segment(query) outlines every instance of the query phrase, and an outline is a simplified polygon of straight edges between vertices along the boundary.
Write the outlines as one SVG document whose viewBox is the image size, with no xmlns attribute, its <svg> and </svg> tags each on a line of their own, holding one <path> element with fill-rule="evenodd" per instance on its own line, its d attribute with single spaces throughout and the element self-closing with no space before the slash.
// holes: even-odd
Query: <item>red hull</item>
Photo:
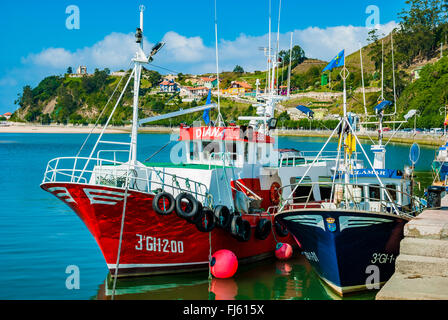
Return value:
<svg viewBox="0 0 448 320">
<path fill-rule="evenodd" d="M 127 200 L 125 222 L 120 256 L 119 271 L 119 276 L 132 276 L 181 272 L 203 269 L 207 269 L 210 249 L 209 234 L 198 231 L 196 226 L 180 218 L 174 213 L 168 216 L 161 216 L 154 212 L 152 208 L 153 195 L 129 190 Z M 45 183 L 40 187 L 53 194 L 72 208 L 85 224 L 94 237 L 102 252 L 111 273 L 115 273 L 124 200 L 124 190 L 119 188 L 70 183 Z M 244 215 L 243 218 L 249 221 L 252 227 L 251 240 L 245 243 L 240 242 L 233 238 L 229 232 L 216 228 L 210 233 L 212 253 L 222 249 L 228 249 L 235 253 L 241 263 L 245 263 L 259 260 L 273 256 L 277 244 L 271 232 L 266 240 L 258 240 L 254 235 L 254 229 L 258 221 L 263 218 L 269 219 L 269 215 Z M 296 247 L 294 239 L 289 235 L 283 239 L 276 235 L 277 241 L 288 243 Z"/>
</svg>

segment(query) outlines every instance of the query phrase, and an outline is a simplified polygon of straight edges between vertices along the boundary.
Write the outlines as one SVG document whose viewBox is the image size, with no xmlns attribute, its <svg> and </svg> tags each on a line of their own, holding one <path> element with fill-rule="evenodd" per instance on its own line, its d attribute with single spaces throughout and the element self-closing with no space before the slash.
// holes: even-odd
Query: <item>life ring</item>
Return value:
<svg viewBox="0 0 448 320">
<path fill-rule="evenodd" d="M 193 219 L 198 212 L 199 207 L 199 203 L 198 202 L 191 194 L 187 193 L 180 193 L 176 198 L 175 206 L 176 212 L 180 217 L 189 220 L 189 219 Z"/>
<path fill-rule="evenodd" d="M 207 208 L 202 209 L 195 220 L 195 224 L 197 228 L 200 232 L 204 232 L 206 233 L 210 232 L 214 229 L 216 225 L 216 221 L 215 216 L 213 210 Z"/>
<path fill-rule="evenodd" d="M 174 197 L 170 194 L 166 192 L 158 192 L 154 197 L 152 203 L 152 207 L 155 212 L 160 215 L 165 216 L 170 215 L 175 209 L 175 201 Z"/>
<path fill-rule="evenodd" d="M 227 229 L 229 226 L 231 222 L 232 218 L 232 216 L 229 210 L 226 206 L 217 206 L 214 210 L 214 215 L 216 219 L 216 224 L 223 229 Z"/>
<path fill-rule="evenodd" d="M 277 221 L 275 221 L 275 230 L 278 236 L 282 238 L 283 238 L 289 235 L 289 231 L 281 224 Z"/>
<path fill-rule="evenodd" d="M 281 185 L 277 182 L 273 182 L 270 188 L 270 199 L 272 204 L 277 205 L 280 203 L 280 194 L 278 193 L 281 193 Z"/>
<path fill-rule="evenodd" d="M 259 239 L 260 240 L 265 240 L 269 235 L 272 229 L 272 222 L 266 219 L 261 219 L 257 224 L 255 231 L 255 237 Z"/>
<path fill-rule="evenodd" d="M 241 216 L 236 215 L 232 217 L 231 225 L 231 229 L 230 229 L 232 236 L 236 239 L 241 242 L 247 242 L 250 240 L 251 232 L 251 227 L 250 223 L 246 220 L 242 219 Z"/>
</svg>

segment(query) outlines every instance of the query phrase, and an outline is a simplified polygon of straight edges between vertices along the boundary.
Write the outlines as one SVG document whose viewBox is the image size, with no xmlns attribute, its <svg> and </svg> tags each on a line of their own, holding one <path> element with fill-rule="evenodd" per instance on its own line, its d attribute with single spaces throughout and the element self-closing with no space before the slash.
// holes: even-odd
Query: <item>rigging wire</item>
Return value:
<svg viewBox="0 0 448 320">
<path fill-rule="evenodd" d="M 122 81 L 127 74 L 127 73 L 121 77 L 119 82 L 115 88 L 112 94 L 109 98 L 105 106 L 104 106 L 93 127 L 84 141 L 81 147 L 76 156 L 77 157 L 79 156 L 84 147 L 94 130 L 98 125 L 99 121 L 104 113 L 116 92 Z M 130 62 L 127 69 L 131 66 L 132 62 Z"/>
<path fill-rule="evenodd" d="M 219 66 L 219 61 L 218 40 L 218 32 L 217 11 L 217 1 L 215 0 L 214 2 L 215 18 L 214 16 L 215 28 L 215 44 L 216 64 L 217 85 L 218 93 L 218 102 L 217 100 L 218 110 L 217 125 L 219 126 L 222 124 L 226 125 L 225 124 L 220 111 L 220 87 Z"/>
</svg>

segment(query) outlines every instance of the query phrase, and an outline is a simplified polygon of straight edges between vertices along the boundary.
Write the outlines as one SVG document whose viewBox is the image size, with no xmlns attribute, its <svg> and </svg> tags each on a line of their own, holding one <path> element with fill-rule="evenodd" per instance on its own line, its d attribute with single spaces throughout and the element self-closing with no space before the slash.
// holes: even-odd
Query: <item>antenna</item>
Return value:
<svg viewBox="0 0 448 320">
<path fill-rule="evenodd" d="M 382 72 L 382 76 L 381 87 L 382 85 L 381 92 L 381 100 L 384 100 L 384 39 L 382 39 L 382 69 L 381 74 Z"/>
<path fill-rule="evenodd" d="M 277 49 L 275 59 L 277 63 L 279 56 L 279 52 L 280 30 L 281 12 L 281 7 L 282 1 L 280 0 L 279 3 L 278 23 L 277 36 Z M 277 68 L 276 76 L 277 82 L 277 89 L 276 91 L 278 95 L 279 83 L 279 78 L 278 76 L 279 68 Z"/>
<path fill-rule="evenodd" d="M 361 71 L 362 81 L 363 95 L 363 99 L 364 105 L 365 115 L 368 116 L 368 113 L 366 103 L 365 85 L 364 79 L 363 62 L 362 49 L 362 45 L 360 42 L 360 53 Z"/>
<path fill-rule="evenodd" d="M 269 0 L 269 34 L 268 57 L 268 85 L 270 92 L 271 90 L 271 84 L 270 73 L 272 60 L 271 53 L 271 14 L 272 16 L 271 9 L 271 0 Z"/>
<path fill-rule="evenodd" d="M 224 123 L 222 116 L 220 112 L 220 86 L 219 69 L 219 65 L 218 44 L 218 38 L 217 17 L 217 2 L 216 0 L 214 1 L 215 9 L 215 43 L 216 63 L 217 84 L 218 94 L 218 112 L 217 123 L 219 127 L 222 123 Z"/>
<path fill-rule="evenodd" d="M 139 9 L 140 11 L 140 28 L 143 33 L 143 20 L 144 22 L 143 15 L 144 10 L 145 12 L 146 7 L 144 5 L 140 5 Z"/>
</svg>

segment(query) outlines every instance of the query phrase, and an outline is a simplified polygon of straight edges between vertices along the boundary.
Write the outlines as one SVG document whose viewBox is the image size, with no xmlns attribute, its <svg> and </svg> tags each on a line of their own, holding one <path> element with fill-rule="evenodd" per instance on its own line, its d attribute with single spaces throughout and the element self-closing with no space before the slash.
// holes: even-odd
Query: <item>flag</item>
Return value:
<svg viewBox="0 0 448 320">
<path fill-rule="evenodd" d="M 210 121 L 210 117 L 209 112 L 210 114 L 210 108 L 205 110 L 204 109 L 203 118 L 206 125 L 209 125 Z M 210 88 L 206 102 L 206 105 L 210 105 L 211 103 L 211 90 Z"/>
<path fill-rule="evenodd" d="M 377 106 L 374 107 L 374 111 L 375 110 L 377 114 L 387 107 L 393 105 L 393 103 L 392 102 L 387 100 L 382 100 L 384 101 L 380 101 Z"/>
<path fill-rule="evenodd" d="M 343 50 L 334 58 L 333 58 L 331 62 L 324 68 L 322 72 L 328 71 L 332 71 L 334 68 L 344 66 L 345 62 L 345 50 Z"/>
</svg>

